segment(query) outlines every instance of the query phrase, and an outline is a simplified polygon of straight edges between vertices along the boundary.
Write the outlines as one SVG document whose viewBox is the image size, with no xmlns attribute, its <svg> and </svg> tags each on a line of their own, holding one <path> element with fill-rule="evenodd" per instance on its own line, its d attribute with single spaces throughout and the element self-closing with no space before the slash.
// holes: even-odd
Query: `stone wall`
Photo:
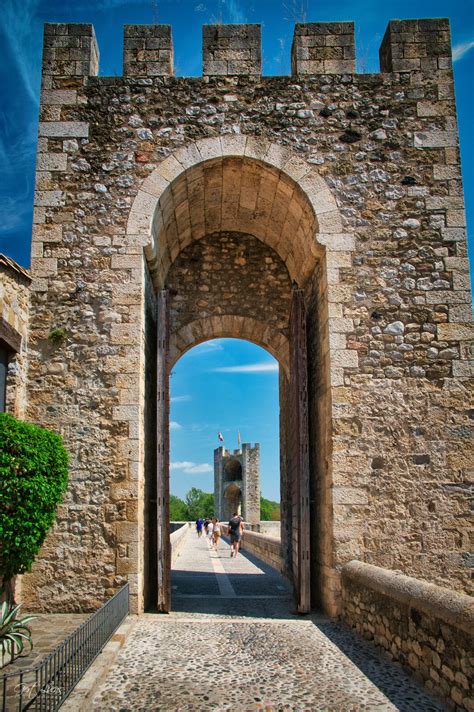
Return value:
<svg viewBox="0 0 474 712">
<path fill-rule="evenodd" d="M 181 526 L 170 534 L 171 546 L 171 565 L 173 566 L 177 561 L 185 544 L 190 530 L 191 524 L 186 522 Z"/>
<path fill-rule="evenodd" d="M 261 521 L 256 524 L 249 525 L 250 530 L 279 539 L 281 538 L 281 521 Z"/>
<path fill-rule="evenodd" d="M 265 323 L 287 335 L 288 312 L 291 293 L 291 285 L 287 269 L 278 254 L 252 235 L 229 232 L 222 232 L 204 237 L 183 249 L 169 270 L 167 284 L 172 296 L 171 303 L 172 329 L 178 331 L 197 318 L 203 319 L 228 313 L 256 320 L 261 318 L 260 310 L 262 304 L 266 304 Z"/>
<path fill-rule="evenodd" d="M 391 571 L 353 560 L 342 568 L 342 617 L 363 636 L 382 648 L 394 660 L 399 662 L 430 690 L 444 698 L 449 708 L 459 710 L 472 710 L 473 692 L 473 678 L 472 654 L 474 639 L 474 604 L 471 597 Z"/>
<path fill-rule="evenodd" d="M 8 354 L 8 367 L 6 391 L 6 411 L 19 418 L 24 418 L 26 404 L 25 402 L 26 390 L 29 313 L 29 289 L 31 281 L 30 274 L 11 259 L 0 254 L 0 346 L 4 347 Z"/>
<path fill-rule="evenodd" d="M 472 461 L 471 412 L 464 403 L 472 372 L 469 276 L 452 70 L 446 52 L 447 20 L 392 22 L 384 43 L 382 73 L 369 75 L 318 73 L 270 77 L 231 71 L 194 78 L 173 77 L 168 56 L 159 58 L 161 35 L 134 29 L 140 45 L 136 49 L 141 74 L 134 77 L 132 55 L 124 77 L 97 77 L 97 47 L 89 25 L 46 25 L 32 257 L 31 335 L 27 417 L 61 431 L 73 458 L 68 498 L 32 572 L 26 592 L 30 609 L 51 606 L 75 611 L 79 598 L 92 608 L 118 587 L 125 575 L 131 583 L 133 610 L 143 608 L 145 437 L 145 263 L 155 290 L 166 285 L 173 264 L 190 244 L 217 233 L 251 235 L 279 256 L 292 280 L 305 290 L 308 314 L 310 398 L 313 586 L 325 610 L 338 612 L 341 566 L 354 557 L 462 590 L 469 588 L 467 471 Z M 171 335 L 173 361 L 202 339 L 226 336 L 250 339 L 278 357 L 282 372 L 282 433 L 288 427 L 284 380 L 288 375 L 288 339 L 268 322 L 269 288 L 259 307 L 237 315 L 227 302 L 225 313 L 196 318 Z M 308 44 L 329 49 L 344 35 L 319 22 L 300 33 Z M 125 545 L 133 555 L 126 563 L 127 574 L 118 573 L 117 553 Z M 291 534 L 291 502 L 281 502 L 287 520 L 281 541 Z M 233 281 L 234 264 L 221 262 L 220 277 Z M 68 336 L 52 346 L 47 334 L 60 327 Z M 396 64 L 397 53 L 416 55 L 409 64 Z M 290 490 L 282 472 L 282 498 Z M 229 63 L 224 41 L 218 49 Z M 225 29 L 240 37 L 243 29 Z"/>
<path fill-rule="evenodd" d="M 241 542 L 241 549 L 254 555 L 280 572 L 285 574 L 285 566 L 282 551 L 280 538 L 252 531 L 246 527 Z M 224 536 L 229 536 L 229 529 L 228 525 L 222 524 Z"/>
</svg>

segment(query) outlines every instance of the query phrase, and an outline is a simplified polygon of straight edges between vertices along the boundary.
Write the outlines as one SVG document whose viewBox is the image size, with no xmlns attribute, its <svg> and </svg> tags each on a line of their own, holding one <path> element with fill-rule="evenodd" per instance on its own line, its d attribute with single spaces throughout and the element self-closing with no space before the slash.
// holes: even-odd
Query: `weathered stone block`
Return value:
<svg viewBox="0 0 474 712">
<path fill-rule="evenodd" d="M 203 76 L 217 75 L 222 76 L 238 76 L 242 75 L 257 76 L 261 74 L 261 30 L 260 25 L 203 25 Z"/>
<path fill-rule="evenodd" d="M 44 29 L 43 60 L 43 86 L 47 85 L 44 80 L 48 75 L 61 77 L 68 76 L 84 77 L 97 75 L 99 63 L 99 53 L 93 26 L 89 24 L 52 24 L 46 23 Z"/>
<path fill-rule="evenodd" d="M 291 53 L 292 69 L 292 75 L 316 74 L 321 73 L 329 74 L 342 73 L 355 73 L 355 54 L 354 27 L 353 23 L 312 23 L 296 24 L 294 34 Z"/>
<path fill-rule="evenodd" d="M 438 21 L 438 26 L 424 24 L 430 20 L 405 20 L 401 22 L 397 20 L 390 21 L 381 44 L 379 52 L 380 60 L 380 67 L 383 72 L 402 72 L 420 68 L 424 71 L 430 71 L 445 68 L 450 57 L 449 20 L 443 19 Z M 434 61 L 423 64 L 424 58 L 430 58 Z"/>
<path fill-rule="evenodd" d="M 151 76 L 172 76 L 174 72 L 174 54 L 171 25 L 124 25 L 124 51 L 123 58 L 124 76 L 144 77 Z"/>
<path fill-rule="evenodd" d="M 36 166 L 38 171 L 65 171 L 67 167 L 67 155 L 63 153 L 41 153 L 38 154 Z"/>
<path fill-rule="evenodd" d="M 39 135 L 43 137 L 60 138 L 68 138 L 72 137 L 87 138 L 89 134 L 89 123 L 87 122 L 76 121 L 72 122 L 62 121 L 57 122 L 40 122 L 39 131 Z"/>
</svg>

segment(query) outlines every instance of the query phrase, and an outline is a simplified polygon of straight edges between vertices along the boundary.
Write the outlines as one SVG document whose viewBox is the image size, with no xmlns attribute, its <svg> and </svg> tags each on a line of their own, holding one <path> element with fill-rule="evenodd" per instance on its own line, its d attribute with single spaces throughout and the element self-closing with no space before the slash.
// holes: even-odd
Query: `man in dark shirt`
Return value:
<svg viewBox="0 0 474 712">
<path fill-rule="evenodd" d="M 229 522 L 230 540 L 230 557 L 237 557 L 240 545 L 243 529 L 244 529 L 243 518 L 235 512 Z"/>
</svg>

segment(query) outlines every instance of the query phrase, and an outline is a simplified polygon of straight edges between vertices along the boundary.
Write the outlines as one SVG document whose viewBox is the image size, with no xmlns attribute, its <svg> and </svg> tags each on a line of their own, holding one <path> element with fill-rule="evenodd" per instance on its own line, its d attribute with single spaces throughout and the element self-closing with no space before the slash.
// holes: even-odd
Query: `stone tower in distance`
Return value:
<svg viewBox="0 0 474 712">
<path fill-rule="evenodd" d="M 252 448 L 251 443 L 243 443 L 241 448 L 231 452 L 222 446 L 214 450 L 214 491 L 216 516 L 222 521 L 229 520 L 236 511 L 240 513 L 246 522 L 256 525 L 260 520 L 260 447 L 257 442 Z"/>
</svg>

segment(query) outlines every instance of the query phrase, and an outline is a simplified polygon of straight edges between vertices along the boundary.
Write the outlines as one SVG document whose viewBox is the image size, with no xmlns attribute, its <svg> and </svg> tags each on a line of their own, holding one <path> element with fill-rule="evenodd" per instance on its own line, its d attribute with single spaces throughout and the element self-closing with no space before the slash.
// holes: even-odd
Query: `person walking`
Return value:
<svg viewBox="0 0 474 712">
<path fill-rule="evenodd" d="M 213 532 L 213 541 L 215 550 L 217 551 L 221 535 L 221 527 L 220 522 L 218 518 L 216 518 L 212 521 L 214 521 Z"/>
<path fill-rule="evenodd" d="M 214 526 L 213 521 L 215 520 L 210 519 L 208 523 L 207 531 L 207 535 L 209 543 L 212 545 L 213 543 L 213 528 Z"/>
<path fill-rule="evenodd" d="M 199 517 L 196 521 L 196 531 L 199 538 L 202 536 L 203 522 L 202 518 Z"/>
<path fill-rule="evenodd" d="M 244 528 L 243 519 L 237 512 L 235 512 L 229 522 L 230 538 L 230 557 L 237 557 Z"/>
</svg>

